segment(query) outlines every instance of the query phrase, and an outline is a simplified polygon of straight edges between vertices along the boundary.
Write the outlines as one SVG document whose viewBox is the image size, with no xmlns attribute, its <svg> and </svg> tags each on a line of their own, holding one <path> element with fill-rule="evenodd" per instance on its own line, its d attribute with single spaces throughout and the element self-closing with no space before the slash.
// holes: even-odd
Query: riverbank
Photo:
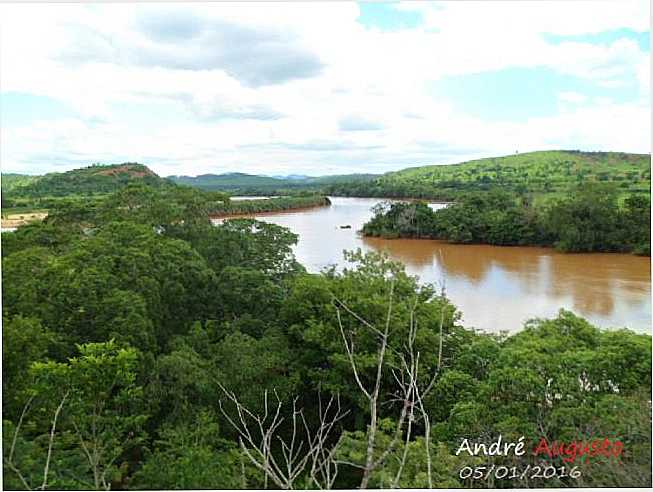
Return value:
<svg viewBox="0 0 653 492">
<path fill-rule="evenodd" d="M 440 239 L 462 244 L 486 244 L 498 246 L 538 246 L 553 247 L 562 252 L 619 252 L 650 256 L 650 203 L 648 198 L 638 195 L 629 196 L 621 206 L 618 201 L 618 193 L 609 188 L 589 186 L 546 206 L 534 205 L 529 197 L 500 192 L 493 192 L 482 195 L 468 195 L 454 205 L 434 211 L 423 203 L 393 203 L 376 209 L 374 216 L 361 228 L 364 236 L 390 238 Z"/>
<path fill-rule="evenodd" d="M 286 211 L 300 212 L 319 207 L 329 206 L 331 203 L 328 197 L 320 195 L 305 196 L 265 197 L 253 197 L 249 199 L 239 199 L 228 202 L 215 202 L 209 205 L 209 218 L 213 219 L 220 218 L 229 218 L 249 216 L 253 214 L 271 214 Z M 3 229 L 13 229 L 36 221 L 40 221 L 48 216 L 48 210 L 42 209 L 30 209 L 17 211 L 3 212 L 1 223 Z"/>
<path fill-rule="evenodd" d="M 290 197 L 276 197 L 263 200 L 259 199 L 239 200 L 219 204 L 209 211 L 209 216 L 211 219 L 222 218 L 230 218 L 248 216 L 254 214 L 276 213 L 286 211 L 298 211 L 307 210 L 318 207 L 324 207 L 332 204 L 328 197 L 320 195 L 310 195 L 312 196 Z"/>
<path fill-rule="evenodd" d="M 211 220 L 218 219 L 223 220 L 239 218 L 251 218 L 271 216 L 307 212 L 324 207 L 328 207 L 330 205 L 315 205 L 299 208 L 293 208 L 281 210 L 273 210 L 258 212 L 246 212 L 222 214 L 210 214 L 209 217 Z"/>
</svg>

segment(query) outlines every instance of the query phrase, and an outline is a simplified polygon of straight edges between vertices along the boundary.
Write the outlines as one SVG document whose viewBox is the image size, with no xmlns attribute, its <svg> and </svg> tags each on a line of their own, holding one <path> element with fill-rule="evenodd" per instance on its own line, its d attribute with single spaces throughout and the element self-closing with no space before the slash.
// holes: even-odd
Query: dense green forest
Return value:
<svg viewBox="0 0 653 492">
<path fill-rule="evenodd" d="M 537 205 L 527 196 L 495 191 L 462 195 L 456 202 L 436 211 L 423 202 L 410 202 L 382 203 L 375 208 L 373 218 L 363 226 L 362 234 L 387 238 L 406 237 L 442 239 L 458 243 L 483 243 L 497 245 L 532 245 L 553 246 L 560 250 L 568 252 L 632 252 L 650 256 L 650 199 L 644 194 L 632 194 L 619 204 L 620 192 L 613 186 L 596 184 L 579 188 L 553 202 Z"/>
<path fill-rule="evenodd" d="M 335 195 L 409 198 L 423 198 L 447 201 L 453 200 L 467 192 L 499 190 L 517 193 L 528 193 L 536 195 L 556 195 L 567 192 L 580 184 L 595 183 L 611 183 L 624 193 L 650 193 L 650 155 L 606 152 L 554 151 L 541 151 L 494 158 L 490 158 L 450 165 L 435 165 L 405 169 L 400 171 L 387 173 L 372 181 L 332 186 L 325 191 Z"/>
<path fill-rule="evenodd" d="M 79 489 L 479 487 L 651 486 L 651 337 L 624 329 L 602 331 L 570 312 L 562 311 L 553 319 L 534 319 L 513 335 L 490 335 L 460 325 L 461 314 L 442 290 L 419 282 L 382 254 L 347 253 L 348 267 L 311 275 L 295 260 L 292 248 L 298 237 L 283 227 L 250 219 L 232 219 L 214 227 L 208 218 L 215 196 L 182 186 L 148 186 L 131 184 L 95 201 L 57 201 L 45 220 L 2 235 L 3 331 L 3 457 L 5 489 Z M 463 439 L 488 444 L 500 438 L 515 443 L 524 435 L 525 456 L 472 456 L 457 452 Z M 623 451 L 608 457 L 582 444 L 560 457 L 534 456 L 532 450 L 542 440 L 590 443 L 607 440 Z M 528 466 L 554 471 L 554 476 L 522 471 Z M 509 476 L 487 473 L 494 470 L 509 470 Z"/>
</svg>

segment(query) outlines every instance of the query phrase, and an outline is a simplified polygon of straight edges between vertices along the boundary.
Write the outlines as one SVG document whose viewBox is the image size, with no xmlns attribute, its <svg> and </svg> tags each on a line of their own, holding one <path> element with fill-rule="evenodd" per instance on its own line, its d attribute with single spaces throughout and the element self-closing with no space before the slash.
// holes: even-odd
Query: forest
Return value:
<svg viewBox="0 0 653 492">
<path fill-rule="evenodd" d="M 602 330 L 564 309 L 551 319 L 532 319 L 516 334 L 490 334 L 463 327 L 459 310 L 449 300 L 444 286 L 421 284 L 399 264 L 378 253 L 347 252 L 347 267 L 310 275 L 295 259 L 292 248 L 298 236 L 279 226 L 251 219 L 231 219 L 214 226 L 209 219 L 215 196 L 187 188 L 130 184 L 94 201 L 56 201 L 45 220 L 2 234 L 3 330 L 3 465 L 5 489 L 109 489 L 485 487 L 651 487 L 651 336 L 625 329 Z M 506 228 L 508 236 L 491 239 L 509 244 L 523 235 L 510 229 L 533 211 L 523 203 L 510 204 L 498 197 L 475 198 L 431 215 L 422 204 L 410 205 L 411 220 L 404 221 L 406 208 L 393 208 L 374 217 L 376 231 L 421 236 L 434 224 L 455 240 L 481 240 Z M 530 451 L 544 438 L 551 442 L 618 442 L 624 451 L 617 457 L 584 451 L 572 462 L 565 456 L 537 456 Z M 522 438 L 529 452 L 522 456 L 473 456 L 456 452 L 464 439 L 488 445 L 500 438 L 514 442 Z M 571 241 L 597 224 L 577 224 L 590 201 L 564 206 L 565 234 L 556 240 Z M 632 249 L 642 237 L 633 211 L 646 205 L 636 200 L 612 211 L 601 227 L 632 218 Z M 555 473 L 520 473 L 528 466 Z M 463 220 L 460 231 L 449 229 L 454 218 Z M 480 227 L 486 217 L 503 226 Z M 484 213 L 475 223 L 469 206 Z M 396 211 L 401 221 L 387 223 Z M 609 240 L 622 245 L 622 236 Z"/>
<path fill-rule="evenodd" d="M 481 243 L 497 245 L 530 245 L 551 246 L 565 252 L 629 252 L 650 256 L 650 199 L 644 194 L 633 194 L 620 201 L 620 193 L 614 186 L 595 184 L 580 187 L 554 201 L 536 205 L 529 195 L 522 195 L 501 191 L 492 191 L 484 193 L 467 193 L 445 208 L 434 211 L 425 202 L 385 202 L 378 205 L 371 220 L 364 225 L 362 231 L 364 235 L 389 238 L 404 237 L 442 239 L 457 243 Z"/>
</svg>

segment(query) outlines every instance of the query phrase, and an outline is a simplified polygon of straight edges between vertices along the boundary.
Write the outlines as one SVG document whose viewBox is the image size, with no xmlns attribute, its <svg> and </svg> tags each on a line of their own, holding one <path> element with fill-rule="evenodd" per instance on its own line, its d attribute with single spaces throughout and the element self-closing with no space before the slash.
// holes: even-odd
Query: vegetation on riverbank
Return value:
<svg viewBox="0 0 653 492">
<path fill-rule="evenodd" d="M 385 203 L 376 207 L 374 216 L 362 229 L 363 235 L 389 238 L 404 237 L 441 239 L 459 243 L 483 243 L 497 245 L 532 245 L 553 246 L 562 251 L 571 252 L 631 252 L 650 256 L 650 201 L 644 194 L 637 194 L 627 197 L 621 206 L 619 202 L 619 192 L 612 187 L 604 186 L 586 186 L 558 200 L 537 207 L 527 197 L 497 191 L 466 195 L 445 208 L 434 211 L 424 203 L 414 202 Z"/>
<path fill-rule="evenodd" d="M 651 486 L 651 337 L 627 330 L 601 331 L 566 310 L 549 320 L 533 320 L 514 336 L 480 333 L 460 325 L 461 315 L 442 290 L 420 284 L 399 265 L 378 254 L 348 253 L 348 268 L 308 275 L 291 252 L 298 237 L 282 227 L 250 219 L 233 219 L 215 227 L 210 220 L 211 205 L 225 197 L 180 186 L 166 189 L 131 185 L 97 201 L 57 202 L 45 220 L 2 235 L 3 325 L 3 464 L 5 489 L 98 489 L 444 487 L 490 487 Z M 604 439 L 624 444 L 621 458 L 577 456 L 572 464 L 559 455 L 543 461 L 581 473 L 563 477 L 522 476 L 486 481 L 459 478 L 464 466 L 524 467 L 542 462 L 533 455 L 481 457 L 454 454 L 464 438 L 488 444 L 499 437 L 515 442 L 522 436 L 529 451 L 543 438 L 565 442 Z"/>
<path fill-rule="evenodd" d="M 209 213 L 213 217 L 218 217 L 236 215 L 245 215 L 249 214 L 302 209 L 330 205 L 330 201 L 326 196 L 311 194 L 303 194 L 302 195 L 275 197 L 267 199 L 253 200 L 236 200 L 216 203 Z"/>
<path fill-rule="evenodd" d="M 93 203 L 101 201 L 114 192 L 135 184 L 156 188 L 168 188 L 176 186 L 171 182 L 158 176 L 146 166 L 138 163 L 125 163 L 112 165 L 94 165 L 61 173 L 51 173 L 41 176 L 32 176 L 13 174 L 2 174 L 2 210 L 4 228 L 23 225 L 31 221 L 24 217 L 30 216 L 42 217 L 53 207 L 68 206 L 72 203 Z M 23 219 L 18 218 L 23 215 Z"/>
</svg>

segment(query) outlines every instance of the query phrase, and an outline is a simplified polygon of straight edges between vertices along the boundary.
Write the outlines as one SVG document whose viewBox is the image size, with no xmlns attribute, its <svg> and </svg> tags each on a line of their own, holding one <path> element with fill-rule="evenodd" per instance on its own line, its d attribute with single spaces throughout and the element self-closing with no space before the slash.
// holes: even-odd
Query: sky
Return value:
<svg viewBox="0 0 653 492">
<path fill-rule="evenodd" d="M 351 2 L 188 3 L 0 4 L 0 163 L 3 172 L 37 173 L 60 172 L 97 163 L 142 162 L 162 176 L 234 172 L 273 175 L 301 174 L 314 175 L 388 171 L 420 165 L 454 163 L 476 158 L 550 149 L 574 149 L 650 153 L 650 6 L 647 0 L 559 1 L 489 1 L 355 3 Z"/>
</svg>

